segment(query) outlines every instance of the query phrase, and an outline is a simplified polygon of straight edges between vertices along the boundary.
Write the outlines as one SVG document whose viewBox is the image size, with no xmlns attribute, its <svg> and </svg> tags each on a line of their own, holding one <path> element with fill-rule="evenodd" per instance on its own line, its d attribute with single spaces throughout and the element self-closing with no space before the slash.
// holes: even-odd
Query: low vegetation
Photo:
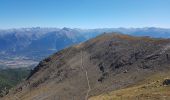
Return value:
<svg viewBox="0 0 170 100">
<path fill-rule="evenodd" d="M 29 69 L 20 68 L 18 69 L 0 69 L 0 95 L 1 97 L 6 94 L 7 94 L 9 89 L 15 86 L 20 82 L 27 77 L 30 71 Z"/>
<path fill-rule="evenodd" d="M 143 81 L 141 81 L 138 83 L 123 89 L 117 90 L 110 92 L 105 93 L 98 96 L 91 97 L 90 100 L 169 100 L 170 98 L 170 86 L 168 85 L 164 85 L 164 81 L 168 79 L 170 74 L 169 72 L 165 73 L 159 73 L 147 78 Z"/>
</svg>

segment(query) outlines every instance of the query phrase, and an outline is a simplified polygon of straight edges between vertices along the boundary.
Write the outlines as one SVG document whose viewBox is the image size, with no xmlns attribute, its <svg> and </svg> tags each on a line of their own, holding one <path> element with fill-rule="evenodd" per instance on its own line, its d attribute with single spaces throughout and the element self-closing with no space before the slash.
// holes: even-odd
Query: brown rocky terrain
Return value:
<svg viewBox="0 0 170 100">
<path fill-rule="evenodd" d="M 9 92 L 9 94 L 2 99 L 7 100 L 86 100 L 89 98 L 97 96 L 106 93 L 129 87 L 134 85 L 157 73 L 164 73 L 170 70 L 170 39 L 157 39 L 146 37 L 136 37 L 114 33 L 111 34 L 104 34 L 95 38 L 85 42 L 78 45 L 73 46 L 60 51 L 49 57 L 40 62 L 38 66 L 33 70 L 28 78 L 23 82 Z"/>
</svg>

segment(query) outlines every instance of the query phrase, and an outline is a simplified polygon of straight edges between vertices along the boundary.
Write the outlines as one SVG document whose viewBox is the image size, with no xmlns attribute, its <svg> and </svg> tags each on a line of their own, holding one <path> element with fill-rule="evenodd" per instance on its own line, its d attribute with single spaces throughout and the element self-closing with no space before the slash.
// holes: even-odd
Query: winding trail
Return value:
<svg viewBox="0 0 170 100">
<path fill-rule="evenodd" d="M 83 69 L 85 73 L 88 86 L 88 89 L 86 95 L 85 100 L 88 100 L 89 94 L 89 93 L 91 90 L 90 82 L 89 79 L 87 70 L 84 68 L 83 61 L 83 51 L 81 49 L 81 65 L 82 71 Z"/>
<path fill-rule="evenodd" d="M 16 100 L 20 100 L 15 94 L 14 97 Z"/>
</svg>

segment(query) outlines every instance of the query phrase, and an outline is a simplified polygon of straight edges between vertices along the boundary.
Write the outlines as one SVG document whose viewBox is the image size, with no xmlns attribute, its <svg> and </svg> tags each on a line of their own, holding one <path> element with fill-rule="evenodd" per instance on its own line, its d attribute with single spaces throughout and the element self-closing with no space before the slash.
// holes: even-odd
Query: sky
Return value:
<svg viewBox="0 0 170 100">
<path fill-rule="evenodd" d="M 128 28 L 135 27 L 155 27 L 170 28 L 170 0 L 0 0 L 0 29 L 14 28 L 33 27 L 55 27 L 60 28 L 64 27 L 75 28 L 111 28 L 124 27 Z"/>
</svg>

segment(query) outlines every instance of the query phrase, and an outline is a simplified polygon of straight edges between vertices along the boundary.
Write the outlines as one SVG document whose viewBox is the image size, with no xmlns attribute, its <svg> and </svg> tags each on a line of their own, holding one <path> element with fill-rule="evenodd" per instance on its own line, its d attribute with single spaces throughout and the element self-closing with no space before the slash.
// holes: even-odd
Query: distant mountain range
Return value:
<svg viewBox="0 0 170 100">
<path fill-rule="evenodd" d="M 160 28 L 150 27 L 147 27 L 143 28 L 106 28 L 98 29 L 94 29 L 80 30 L 79 32 L 83 34 L 86 38 L 94 38 L 96 36 L 101 34 L 105 32 L 107 33 L 110 32 L 110 33 L 115 32 L 126 34 L 136 36 L 146 36 L 156 38 L 170 38 L 170 29 Z"/>
<path fill-rule="evenodd" d="M 39 59 L 40 58 L 48 55 L 59 50 L 63 49 L 63 48 L 72 44 L 78 43 L 84 40 L 85 40 L 84 37 L 75 30 L 65 28 L 61 29 L 55 29 L 49 28 L 51 29 L 45 28 L 28 28 L 24 29 L 17 29 L 0 31 L 0 48 L 1 54 L 7 54 L 21 56 L 25 56 L 37 59 L 37 58 Z"/>
<path fill-rule="evenodd" d="M 106 32 L 116 32 L 137 36 L 147 36 L 159 38 L 170 38 L 170 29 L 156 28 L 150 27 L 152 28 L 128 28 L 130 29 L 124 28 L 113 28 L 93 29 L 79 29 L 61 28 L 63 29 L 55 28 L 44 28 L 36 27 L 34 28 L 30 28 L 12 29 L 0 30 L 0 61 L 0 66 L 4 67 L 4 64 L 1 63 L 2 62 L 6 64 L 6 66 L 11 66 L 10 62 L 6 62 L 7 61 L 11 60 L 11 59 L 15 61 L 19 59 L 32 61 L 33 62 L 29 64 L 35 64 L 34 60 L 35 61 L 39 61 L 52 54 L 62 49 L 70 46 L 87 40 L 95 37 Z M 16 62 L 15 67 L 20 67 L 21 65 L 16 64 L 19 62 Z"/>
</svg>

